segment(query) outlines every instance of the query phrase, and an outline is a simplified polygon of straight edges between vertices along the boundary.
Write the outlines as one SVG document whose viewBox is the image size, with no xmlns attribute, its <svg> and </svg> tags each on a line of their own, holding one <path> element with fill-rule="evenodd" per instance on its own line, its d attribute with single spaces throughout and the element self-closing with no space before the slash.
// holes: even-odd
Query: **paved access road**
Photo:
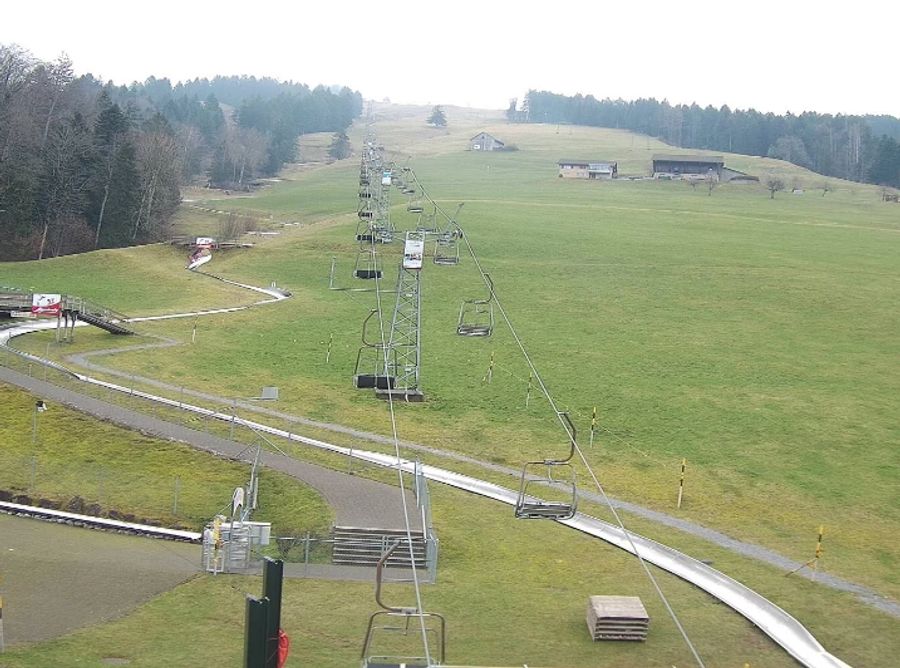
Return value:
<svg viewBox="0 0 900 668">
<path fill-rule="evenodd" d="M 391 529 L 405 529 L 405 523 L 399 488 L 272 453 L 263 451 L 259 459 L 267 467 L 289 475 L 317 490 L 334 510 L 336 525 Z M 0 381 L 23 388 L 47 400 L 62 403 L 80 411 L 111 422 L 155 436 L 184 443 L 217 456 L 232 459 L 247 459 L 247 445 L 189 428 L 66 389 L 16 371 L 0 366 Z M 422 529 L 411 495 L 407 494 L 412 529 Z"/>
</svg>

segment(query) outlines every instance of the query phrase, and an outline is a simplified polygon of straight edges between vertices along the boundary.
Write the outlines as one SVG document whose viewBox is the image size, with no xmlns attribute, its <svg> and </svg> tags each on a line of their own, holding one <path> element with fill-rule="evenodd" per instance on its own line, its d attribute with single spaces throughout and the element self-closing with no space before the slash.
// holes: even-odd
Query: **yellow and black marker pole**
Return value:
<svg viewBox="0 0 900 668">
<path fill-rule="evenodd" d="M 822 544 L 824 533 L 824 526 L 820 525 L 818 532 L 817 542 L 813 560 L 812 561 L 812 568 L 815 572 L 817 569 L 818 562 L 824 551 Z"/>
<path fill-rule="evenodd" d="M 326 364 L 330 363 L 330 356 L 332 351 L 333 339 L 333 333 L 329 333 L 329 339 L 327 347 L 326 356 Z"/>
<path fill-rule="evenodd" d="M 808 566 L 813 572 L 814 577 L 817 570 L 818 562 L 824 552 L 822 545 L 824 534 L 824 526 L 821 524 L 818 530 L 817 542 L 813 559 L 801 565 L 795 569 L 785 574 L 787 576 L 795 573 Z"/>
<path fill-rule="evenodd" d="M 192 335 L 191 340 L 192 344 L 194 344 L 196 340 L 197 327 L 199 316 L 197 316 L 194 321 L 192 329 Z"/>
<path fill-rule="evenodd" d="M 684 484 L 686 464 L 686 459 L 683 458 L 681 467 L 681 471 L 679 485 L 679 489 L 677 503 L 677 508 L 680 509 L 682 504 Z"/>
<path fill-rule="evenodd" d="M 592 448 L 593 445 L 596 426 L 597 410 L 596 406 L 593 407 L 592 415 L 590 431 L 590 437 L 589 444 Z"/>
<path fill-rule="evenodd" d="M 490 358 L 489 367 L 485 375 L 481 381 L 489 384 L 492 382 L 492 378 L 495 360 L 495 356 L 492 350 Z"/>
</svg>

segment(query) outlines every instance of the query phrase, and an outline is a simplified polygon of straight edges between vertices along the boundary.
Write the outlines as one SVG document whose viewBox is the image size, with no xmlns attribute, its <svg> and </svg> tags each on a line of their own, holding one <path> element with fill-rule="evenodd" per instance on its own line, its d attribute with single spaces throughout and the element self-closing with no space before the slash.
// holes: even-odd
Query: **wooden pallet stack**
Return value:
<svg viewBox="0 0 900 668">
<path fill-rule="evenodd" d="M 639 597 L 628 596 L 590 596 L 587 611 L 587 624 L 593 640 L 646 640 L 649 623 L 649 617 Z"/>
</svg>

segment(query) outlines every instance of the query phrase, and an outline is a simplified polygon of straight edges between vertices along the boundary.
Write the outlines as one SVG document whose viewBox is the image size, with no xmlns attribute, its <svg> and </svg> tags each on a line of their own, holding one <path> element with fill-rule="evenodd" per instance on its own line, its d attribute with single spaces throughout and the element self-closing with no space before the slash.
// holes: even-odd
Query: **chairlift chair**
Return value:
<svg viewBox="0 0 900 668">
<path fill-rule="evenodd" d="M 365 220 L 370 220 L 374 219 L 375 215 L 375 211 L 373 206 L 371 202 L 367 200 L 360 200 L 360 204 L 358 208 L 358 218 Z"/>
<path fill-rule="evenodd" d="M 411 195 L 407 207 L 407 211 L 410 213 L 422 213 L 424 210 L 423 196 L 415 191 Z"/>
<path fill-rule="evenodd" d="M 357 241 L 369 244 L 373 241 L 372 223 L 366 220 L 360 219 L 357 223 L 355 238 Z"/>
<path fill-rule="evenodd" d="M 458 244 L 459 235 L 456 229 L 452 231 L 444 232 L 436 237 L 433 259 L 433 263 L 438 265 L 449 266 L 457 265 L 459 262 L 459 242 Z"/>
<path fill-rule="evenodd" d="M 577 507 L 577 492 L 575 471 L 571 464 L 575 452 L 576 436 L 575 428 L 566 411 L 558 414 L 564 419 L 570 443 L 569 455 L 563 459 L 548 459 L 526 462 L 522 470 L 519 492 L 515 508 L 515 517 L 522 519 L 541 519 L 564 520 L 574 517 Z M 567 492 L 565 501 L 548 501 L 530 494 L 538 484 L 542 487 L 564 485 Z"/>
<path fill-rule="evenodd" d="M 438 232 L 436 220 L 437 220 L 437 210 L 435 205 L 432 212 L 428 214 L 421 214 L 417 223 L 416 230 L 421 232 L 432 233 Z"/>
<path fill-rule="evenodd" d="M 395 376 L 384 374 L 384 346 L 377 344 L 370 346 L 361 346 L 358 352 L 353 377 L 353 386 L 358 389 L 370 389 L 389 390 L 394 389 L 396 380 Z"/>
<path fill-rule="evenodd" d="M 382 278 L 382 271 L 378 267 L 377 258 L 373 249 L 367 246 L 364 246 L 359 249 L 354 269 L 353 276 L 359 279 L 378 279 Z"/>
<path fill-rule="evenodd" d="M 381 599 L 381 590 L 384 566 L 387 560 L 400 544 L 398 540 L 380 558 L 376 567 L 376 602 L 382 609 L 377 611 L 370 616 L 361 654 L 362 668 L 428 668 L 445 663 L 446 649 L 446 620 L 441 614 L 421 611 L 414 607 L 400 607 L 387 605 Z M 376 652 L 378 641 L 384 642 L 399 638 L 411 638 L 420 633 L 424 626 L 426 636 L 432 638 L 428 645 L 434 648 L 435 656 L 411 655 L 408 641 L 403 654 Z"/>
<path fill-rule="evenodd" d="M 377 309 L 373 309 L 363 321 L 361 338 L 363 343 L 358 352 L 353 377 L 353 386 L 359 389 L 393 389 L 395 384 L 395 377 L 386 374 L 384 357 L 385 345 L 368 341 L 366 335 L 368 325 L 371 318 L 377 313 Z"/>
<path fill-rule="evenodd" d="M 493 283 L 489 275 L 485 273 L 485 277 L 489 284 L 489 294 L 487 299 L 471 299 L 463 301 L 460 308 L 457 330 L 457 334 L 463 336 L 483 337 L 492 335 L 494 324 L 492 299 L 493 295 Z"/>
<path fill-rule="evenodd" d="M 392 175 L 392 184 L 398 187 L 402 192 L 408 188 L 408 183 L 404 175 L 395 171 Z"/>
</svg>

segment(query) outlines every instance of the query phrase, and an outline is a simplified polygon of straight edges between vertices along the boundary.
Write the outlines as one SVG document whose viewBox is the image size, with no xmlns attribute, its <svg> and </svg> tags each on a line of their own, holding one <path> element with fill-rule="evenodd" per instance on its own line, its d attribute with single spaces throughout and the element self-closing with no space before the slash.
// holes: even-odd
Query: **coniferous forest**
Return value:
<svg viewBox="0 0 900 668">
<path fill-rule="evenodd" d="M 252 77 L 216 77 L 172 85 L 167 79 L 152 79 L 127 86 L 101 81 L 88 74 L 77 76 L 67 57 L 44 63 L 18 47 L 0 44 L 0 260 L 38 259 L 106 247 L 119 247 L 166 238 L 170 221 L 180 201 L 180 186 L 193 182 L 243 190 L 257 177 L 275 174 L 284 164 L 297 159 L 297 138 L 305 132 L 343 132 L 363 110 L 360 93 Z"/>
<path fill-rule="evenodd" d="M 862 116 L 821 114 L 813 112 L 779 115 L 751 110 L 732 110 L 727 106 L 702 108 L 697 105 L 673 105 L 653 99 L 623 100 L 597 99 L 590 95 L 567 96 L 546 91 L 530 90 L 519 107 L 516 100 L 512 100 L 506 116 L 513 122 L 564 123 L 624 129 L 656 137 L 674 146 L 772 157 L 785 160 L 827 176 L 900 188 L 900 119 L 889 116 Z"/>
</svg>

